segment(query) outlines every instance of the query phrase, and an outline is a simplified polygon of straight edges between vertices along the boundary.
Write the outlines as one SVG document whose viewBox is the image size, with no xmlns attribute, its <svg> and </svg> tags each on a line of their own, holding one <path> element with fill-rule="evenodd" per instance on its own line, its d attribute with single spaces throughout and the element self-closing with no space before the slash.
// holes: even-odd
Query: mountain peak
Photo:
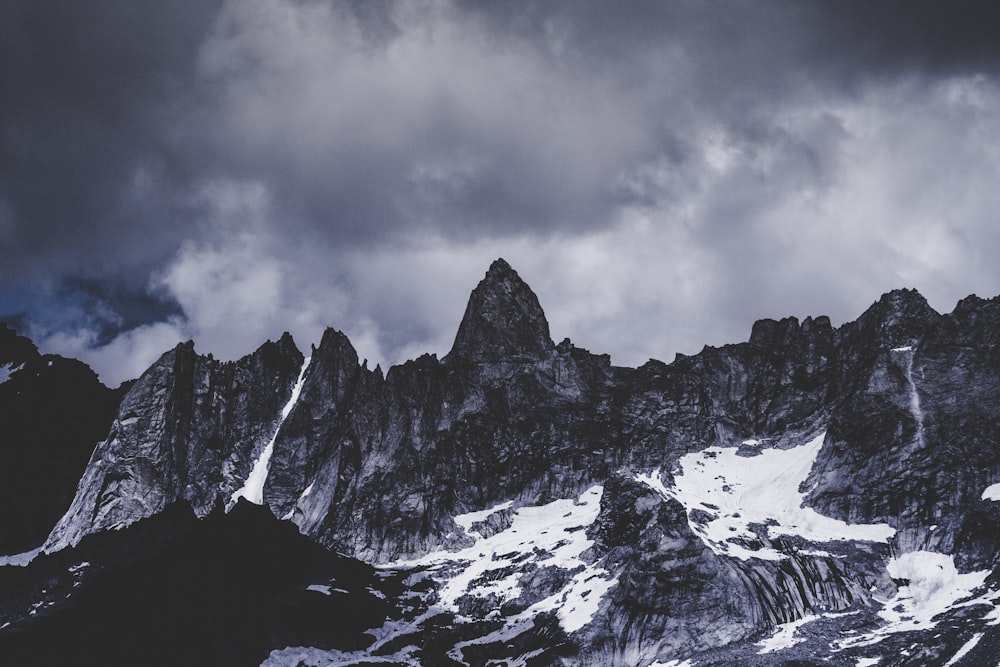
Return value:
<svg viewBox="0 0 1000 667">
<path fill-rule="evenodd" d="M 540 357 L 554 348 L 546 318 L 535 294 L 506 261 L 500 258 L 492 263 L 484 278 L 472 292 L 453 346 L 447 358 L 477 362 L 487 362 Z"/>
<path fill-rule="evenodd" d="M 926 330 L 940 319 L 941 315 L 931 307 L 923 296 L 916 289 L 895 289 L 883 295 L 857 319 L 857 325 L 868 330 L 891 346 L 912 344 L 913 341 L 920 338 Z"/>
<path fill-rule="evenodd" d="M 512 276 L 515 278 L 519 279 L 518 275 L 508 262 L 502 258 L 498 258 L 492 262 L 486 274 L 487 279 L 492 277 L 495 279 L 505 276 Z"/>
</svg>

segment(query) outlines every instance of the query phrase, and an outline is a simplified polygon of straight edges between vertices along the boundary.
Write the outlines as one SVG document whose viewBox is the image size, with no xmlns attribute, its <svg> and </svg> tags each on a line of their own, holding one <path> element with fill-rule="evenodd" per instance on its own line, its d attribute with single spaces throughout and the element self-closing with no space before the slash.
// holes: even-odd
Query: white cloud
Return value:
<svg viewBox="0 0 1000 667">
<path fill-rule="evenodd" d="M 283 310 L 283 269 L 276 260 L 262 252 L 255 237 L 241 234 L 225 246 L 185 245 L 158 281 L 158 287 L 163 288 L 177 300 L 200 343 L 212 349 L 242 345 L 247 350 L 258 344 L 278 312 Z"/>
<path fill-rule="evenodd" d="M 138 377 L 161 355 L 186 339 L 185 329 L 182 322 L 174 320 L 144 325 L 122 333 L 105 345 L 97 345 L 94 334 L 86 330 L 79 330 L 73 333 L 61 332 L 54 333 L 40 340 L 39 347 L 47 353 L 85 360 L 106 385 L 115 386 L 125 380 Z"/>
</svg>

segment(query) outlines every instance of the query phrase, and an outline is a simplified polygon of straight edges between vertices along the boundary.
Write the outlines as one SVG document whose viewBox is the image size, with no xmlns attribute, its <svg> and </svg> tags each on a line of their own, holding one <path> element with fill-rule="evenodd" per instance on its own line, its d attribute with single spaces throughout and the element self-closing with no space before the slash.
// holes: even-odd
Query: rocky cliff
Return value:
<svg viewBox="0 0 1000 667">
<path fill-rule="evenodd" d="M 855 321 L 834 329 L 827 317 L 758 321 L 748 341 L 631 369 L 563 341 L 554 345 L 538 298 L 506 262 L 497 259 L 472 294 L 451 351 L 441 359 L 427 355 L 385 371 L 362 366 L 348 338 L 333 329 L 305 356 L 288 336 L 226 365 L 196 354 L 189 343 L 167 353 L 133 385 L 81 479 L 75 499 L 46 542 L 47 552 L 73 545 L 87 534 L 124 526 L 185 500 L 200 517 L 244 497 L 264 505 L 320 544 L 406 576 L 414 602 L 362 652 L 276 652 L 269 664 L 293 664 L 307 653 L 320 665 L 379 659 L 432 664 L 489 662 L 644 665 L 692 659 L 697 664 L 775 664 L 821 655 L 828 665 L 882 659 L 906 641 L 922 643 L 950 622 L 955 628 L 919 665 L 986 650 L 996 615 L 989 579 L 999 548 L 993 527 L 998 519 L 1000 359 L 997 350 L 1000 301 L 968 297 L 951 314 L 939 315 L 914 290 L 888 292 Z M 816 628 L 798 639 L 795 628 Z"/>
<path fill-rule="evenodd" d="M 158 512 L 178 500 L 188 501 L 198 515 L 206 515 L 217 502 L 225 502 L 241 489 L 281 421 L 281 411 L 291 395 L 304 359 L 288 335 L 276 343 L 266 343 L 251 355 L 230 364 L 197 355 L 191 342 L 179 345 L 165 354 L 136 381 L 124 398 L 106 440 L 95 449 L 69 511 L 59 521 L 44 547 L 49 552 L 75 543 L 86 533 L 122 527 Z"/>
</svg>

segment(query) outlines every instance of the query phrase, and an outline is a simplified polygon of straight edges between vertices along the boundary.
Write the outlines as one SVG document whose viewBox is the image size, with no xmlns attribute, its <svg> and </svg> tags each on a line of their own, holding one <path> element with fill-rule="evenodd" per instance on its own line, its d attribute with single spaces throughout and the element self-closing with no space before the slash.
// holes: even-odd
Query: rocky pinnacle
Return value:
<svg viewBox="0 0 1000 667">
<path fill-rule="evenodd" d="M 548 324 L 536 295 L 504 259 L 496 259 L 471 295 L 453 346 L 447 358 L 452 361 L 481 362 L 514 361 L 536 359 L 550 352 L 555 347 L 550 337 Z"/>
</svg>

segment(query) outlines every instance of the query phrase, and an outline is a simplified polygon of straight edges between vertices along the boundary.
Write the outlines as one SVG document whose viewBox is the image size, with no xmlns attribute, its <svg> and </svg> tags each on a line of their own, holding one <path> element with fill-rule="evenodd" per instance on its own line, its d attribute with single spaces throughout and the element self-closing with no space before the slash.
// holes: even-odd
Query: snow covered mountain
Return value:
<svg viewBox="0 0 1000 667">
<path fill-rule="evenodd" d="M 62 665 L 68 657 L 52 647 L 100 636 L 86 644 L 101 664 L 434 665 L 980 665 L 1000 662 L 1000 585 L 995 570 L 1000 549 L 1000 299 L 965 298 L 950 315 L 937 314 L 915 291 L 890 291 L 853 322 L 834 329 L 826 317 L 758 321 L 748 341 L 634 369 L 611 366 L 610 359 L 552 339 L 537 297 L 506 262 L 497 259 L 473 292 L 451 351 L 446 357 L 424 356 L 388 370 L 366 368 L 344 334 L 331 330 L 305 355 L 287 335 L 232 363 L 199 356 L 189 342 L 167 352 L 122 395 L 105 390 L 117 407 L 60 518 L 34 516 L 32 526 L 44 550 L 29 565 L 0 567 L 0 659 Z M 93 621 L 124 605 L 135 608 L 128 645 L 153 642 L 156 656 L 101 648 L 115 637 Z M 200 552 L 213 568 L 213 577 L 191 575 L 205 587 L 218 582 L 217 604 L 185 604 L 191 586 L 151 584 L 201 567 Z M 18 339 L 11 333 L 0 339 L 0 412 L 28 367 L 3 362 Z M 240 615 L 248 600 L 292 615 Z M 156 591 L 148 607 L 125 593 L 137 587 Z M 273 558 L 262 562 L 253 541 L 263 534 Z M 22 481 L 46 489 L 45 470 Z M 63 424 L 66 407 L 52 406 L 51 420 Z"/>
</svg>

